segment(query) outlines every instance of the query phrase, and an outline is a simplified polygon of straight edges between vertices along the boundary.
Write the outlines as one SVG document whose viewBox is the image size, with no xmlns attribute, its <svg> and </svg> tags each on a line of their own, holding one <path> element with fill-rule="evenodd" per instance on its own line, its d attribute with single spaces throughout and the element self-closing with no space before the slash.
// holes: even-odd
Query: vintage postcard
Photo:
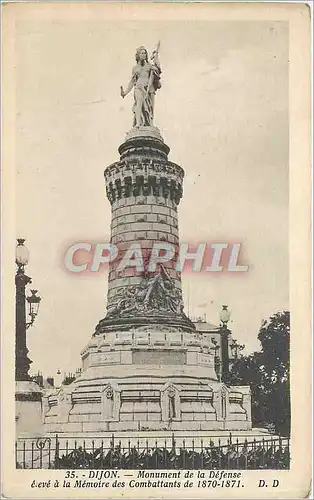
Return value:
<svg viewBox="0 0 314 500">
<path fill-rule="evenodd" d="M 45 2 L 41 3 L 10 3 L 2 5 L 3 27 L 2 296 L 2 496 L 9 498 L 307 498 L 311 488 L 312 437 L 311 426 L 312 363 L 311 306 L 311 233 L 310 50 L 311 8 L 304 3 L 169 3 Z"/>
</svg>

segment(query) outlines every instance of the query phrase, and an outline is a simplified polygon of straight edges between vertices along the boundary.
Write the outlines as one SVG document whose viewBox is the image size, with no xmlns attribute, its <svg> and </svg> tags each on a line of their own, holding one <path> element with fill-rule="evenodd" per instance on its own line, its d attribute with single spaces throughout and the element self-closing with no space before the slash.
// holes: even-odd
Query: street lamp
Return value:
<svg viewBox="0 0 314 500">
<path fill-rule="evenodd" d="M 234 360 L 237 360 L 238 358 L 238 353 L 240 352 L 244 349 L 244 345 L 240 344 L 234 339 L 233 338 L 230 344 L 230 347 L 232 355 Z"/>
<path fill-rule="evenodd" d="M 37 295 L 38 291 L 39 290 L 31 289 L 31 296 L 26 297 L 26 299 L 29 305 L 29 315 L 31 319 L 31 321 L 27 323 L 26 324 L 26 328 L 28 328 L 33 325 L 33 324 L 38 313 L 39 306 L 41 299 L 41 297 Z"/>
<path fill-rule="evenodd" d="M 220 314 L 220 323 L 221 345 L 221 378 L 222 382 L 227 382 L 229 371 L 229 336 L 231 333 L 227 326 L 230 319 L 231 314 L 229 310 L 227 305 L 223 305 Z"/>
<path fill-rule="evenodd" d="M 32 380 L 28 374 L 29 368 L 32 362 L 28 357 L 28 351 L 26 341 L 26 330 L 33 325 L 38 312 L 38 310 L 41 299 L 37 294 L 37 290 L 31 290 L 31 295 L 26 298 L 26 286 L 32 282 L 31 278 L 25 274 L 25 267 L 28 263 L 29 259 L 29 252 L 27 248 L 24 244 L 25 240 L 20 238 L 16 241 L 18 242 L 16 249 L 16 260 L 17 269 L 15 277 L 16 293 L 16 306 L 15 329 L 15 340 L 16 344 L 15 353 L 15 379 L 19 381 Z M 30 316 L 30 321 L 27 323 L 26 316 L 26 301 L 28 304 L 28 316 Z"/>
</svg>

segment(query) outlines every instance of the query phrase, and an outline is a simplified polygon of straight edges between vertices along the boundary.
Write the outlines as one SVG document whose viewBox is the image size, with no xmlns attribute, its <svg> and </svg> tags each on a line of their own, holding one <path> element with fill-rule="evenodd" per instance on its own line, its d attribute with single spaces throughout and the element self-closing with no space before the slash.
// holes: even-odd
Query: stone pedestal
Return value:
<svg viewBox="0 0 314 500">
<path fill-rule="evenodd" d="M 190 333 L 167 329 L 163 331 L 144 327 L 128 332 L 113 332 L 93 337 L 82 353 L 83 369 L 81 376 L 69 386 L 65 386 L 47 398 L 47 412 L 45 416 L 45 430 L 52 433 L 73 432 L 85 432 L 94 433 L 101 432 L 132 431 L 239 430 L 251 430 L 250 405 L 250 388 L 229 388 L 217 380 L 214 368 L 214 357 L 210 349 L 210 342 L 197 333 Z"/>
<path fill-rule="evenodd" d="M 42 397 L 42 390 L 39 385 L 32 381 L 17 381 L 16 384 L 15 396 L 16 406 L 16 433 L 17 437 L 24 437 L 29 435 L 34 436 L 40 436 L 43 431 L 43 420 Z"/>
</svg>

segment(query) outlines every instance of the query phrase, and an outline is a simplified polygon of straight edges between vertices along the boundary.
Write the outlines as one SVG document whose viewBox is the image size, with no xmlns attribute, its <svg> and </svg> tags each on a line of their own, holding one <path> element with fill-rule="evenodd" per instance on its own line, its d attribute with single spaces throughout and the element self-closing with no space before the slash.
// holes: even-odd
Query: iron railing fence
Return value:
<svg viewBox="0 0 314 500">
<path fill-rule="evenodd" d="M 109 447 L 105 445 L 104 440 L 91 437 L 87 440 L 65 439 L 58 436 L 35 439 L 27 439 L 19 440 L 16 444 L 16 467 L 24 469 L 139 469 L 215 469 L 219 470 L 238 469 L 242 470 L 255 469 L 288 469 L 290 464 L 290 439 L 280 437 L 250 441 L 233 438 L 230 433 L 227 444 L 221 444 L 220 438 L 216 444 L 208 438 L 199 438 L 196 445 L 193 438 L 187 446 L 184 438 L 178 447 L 175 436 L 162 445 L 156 441 L 154 445 L 148 442 L 129 440 L 122 442 L 112 435 Z"/>
</svg>

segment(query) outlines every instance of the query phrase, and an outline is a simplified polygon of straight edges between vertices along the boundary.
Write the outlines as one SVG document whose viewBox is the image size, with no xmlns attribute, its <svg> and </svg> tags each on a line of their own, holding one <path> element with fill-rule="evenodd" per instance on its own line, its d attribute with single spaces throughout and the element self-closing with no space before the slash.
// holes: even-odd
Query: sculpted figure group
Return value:
<svg viewBox="0 0 314 500">
<path fill-rule="evenodd" d="M 106 318 L 136 314 L 161 313 L 172 313 L 178 315 L 183 314 L 183 303 L 180 290 L 175 287 L 171 278 L 162 264 L 160 264 L 158 273 L 153 276 L 147 277 L 138 285 L 131 287 L 126 287 L 118 298 L 116 303 L 108 310 Z"/>
</svg>

